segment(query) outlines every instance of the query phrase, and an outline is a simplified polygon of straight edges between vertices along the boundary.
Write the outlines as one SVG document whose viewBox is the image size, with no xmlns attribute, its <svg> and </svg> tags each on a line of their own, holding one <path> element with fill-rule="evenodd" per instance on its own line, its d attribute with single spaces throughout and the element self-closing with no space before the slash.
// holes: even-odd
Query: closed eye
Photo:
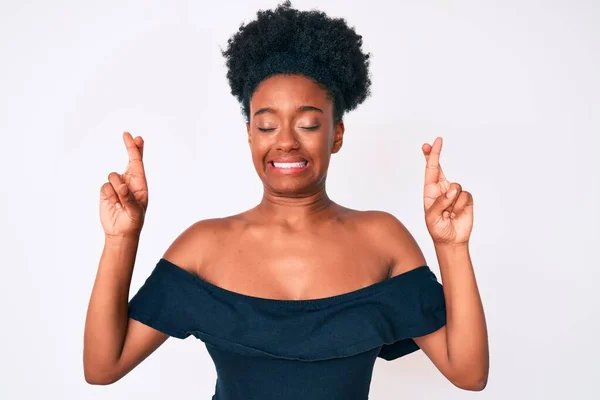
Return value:
<svg viewBox="0 0 600 400">
<path fill-rule="evenodd" d="M 305 127 L 301 127 L 302 129 L 309 130 L 317 130 L 322 125 L 314 125 L 316 126 Z M 277 128 L 264 128 L 258 127 L 258 130 L 262 132 L 269 132 L 274 130 Z"/>
<path fill-rule="evenodd" d="M 316 126 L 306 127 L 302 127 L 302 129 L 309 130 L 315 130 L 319 128 L 321 126 L 319 125 L 314 125 Z"/>
</svg>

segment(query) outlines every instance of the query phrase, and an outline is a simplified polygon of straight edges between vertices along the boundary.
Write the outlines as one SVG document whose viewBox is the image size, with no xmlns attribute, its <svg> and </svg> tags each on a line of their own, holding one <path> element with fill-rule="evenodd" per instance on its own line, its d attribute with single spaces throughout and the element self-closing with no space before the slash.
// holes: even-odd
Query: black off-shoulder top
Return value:
<svg viewBox="0 0 600 400">
<path fill-rule="evenodd" d="M 162 257 L 143 285 L 129 302 L 129 317 L 175 338 L 183 339 L 192 335 L 204 343 L 215 365 L 217 376 L 213 400 L 301 400 L 367 400 L 373 368 L 377 357 L 387 360 L 393 360 L 420 349 L 412 339 L 436 331 L 446 324 L 446 311 L 442 286 L 428 266 L 424 265 L 388 279 L 351 292 L 324 298 L 300 300 L 284 300 L 261 298 L 230 291 L 203 280 Z"/>
</svg>

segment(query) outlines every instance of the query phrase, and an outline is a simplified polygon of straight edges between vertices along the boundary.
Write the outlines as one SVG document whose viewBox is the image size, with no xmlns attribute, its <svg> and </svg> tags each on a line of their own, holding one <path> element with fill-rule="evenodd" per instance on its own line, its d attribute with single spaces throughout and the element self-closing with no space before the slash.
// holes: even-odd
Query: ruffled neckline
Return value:
<svg viewBox="0 0 600 400">
<path fill-rule="evenodd" d="M 293 300 L 256 297 L 229 290 L 208 282 L 161 257 L 153 271 L 129 303 L 129 317 L 169 335 L 181 339 L 193 335 L 213 348 L 245 355 L 296 360 L 314 361 L 355 355 L 381 346 L 379 357 L 390 360 L 417 350 L 418 346 L 412 339 L 432 332 L 446 324 L 444 290 L 427 264 L 379 282 L 348 292 L 322 298 Z"/>
<path fill-rule="evenodd" d="M 277 299 L 254 296 L 233 291 L 213 284 L 195 275 L 162 257 L 158 262 L 158 266 L 183 277 L 184 279 L 193 281 L 201 287 L 210 291 L 214 294 L 222 296 L 229 299 L 266 304 L 301 306 L 307 305 L 314 306 L 323 306 L 332 305 L 370 295 L 374 293 L 384 291 L 389 288 L 395 287 L 403 281 L 409 283 L 414 278 L 430 273 L 430 269 L 427 265 L 423 265 L 397 275 L 382 281 L 374 283 L 364 287 L 336 295 L 311 299 Z"/>
</svg>

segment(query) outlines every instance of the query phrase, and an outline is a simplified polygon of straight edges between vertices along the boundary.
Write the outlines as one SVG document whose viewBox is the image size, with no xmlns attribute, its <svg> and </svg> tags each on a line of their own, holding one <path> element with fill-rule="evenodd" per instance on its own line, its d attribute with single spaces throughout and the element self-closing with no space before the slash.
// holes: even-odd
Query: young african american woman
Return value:
<svg viewBox="0 0 600 400">
<path fill-rule="evenodd" d="M 469 241 L 473 224 L 473 196 L 458 183 L 449 181 L 440 166 L 442 137 L 422 146 L 424 173 L 423 200 L 424 219 L 436 252 L 442 283 L 432 273 L 420 248 L 405 226 L 389 212 L 353 210 L 336 203 L 326 193 L 326 177 L 332 155 L 342 150 L 345 128 L 342 116 L 360 104 L 370 94 L 369 55 L 361 51 L 362 38 L 340 18 L 331 18 L 319 11 L 297 11 L 286 1 L 274 10 L 258 11 L 257 19 L 241 27 L 229 41 L 225 52 L 228 80 L 246 118 L 247 139 L 255 169 L 264 187 L 262 199 L 255 207 L 235 215 L 194 222 L 172 242 L 135 296 L 128 301 L 131 279 L 148 200 L 148 188 L 143 161 L 144 139 L 126 132 L 122 135 L 130 159 L 123 174 L 111 172 L 101 189 L 100 215 L 105 234 L 105 242 L 88 308 L 84 337 L 84 370 L 87 383 L 107 385 L 122 378 L 172 336 L 182 339 L 192 335 L 204 342 L 216 366 L 217 378 L 213 399 L 225 400 L 258 399 L 367 400 L 374 362 L 379 357 L 389 361 L 421 349 L 445 377 L 460 389 L 479 391 L 487 385 L 489 359 L 485 317 L 469 252 Z"/>
</svg>

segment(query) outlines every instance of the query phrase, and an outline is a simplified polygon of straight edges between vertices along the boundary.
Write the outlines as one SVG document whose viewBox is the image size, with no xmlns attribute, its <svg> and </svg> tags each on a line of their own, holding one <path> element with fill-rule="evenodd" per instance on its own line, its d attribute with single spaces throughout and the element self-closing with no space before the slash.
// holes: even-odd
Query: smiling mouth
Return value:
<svg viewBox="0 0 600 400">
<path fill-rule="evenodd" d="M 292 162 L 277 162 L 271 161 L 270 164 L 276 168 L 289 169 L 298 168 L 302 168 L 306 167 L 307 163 L 307 161 Z"/>
</svg>

